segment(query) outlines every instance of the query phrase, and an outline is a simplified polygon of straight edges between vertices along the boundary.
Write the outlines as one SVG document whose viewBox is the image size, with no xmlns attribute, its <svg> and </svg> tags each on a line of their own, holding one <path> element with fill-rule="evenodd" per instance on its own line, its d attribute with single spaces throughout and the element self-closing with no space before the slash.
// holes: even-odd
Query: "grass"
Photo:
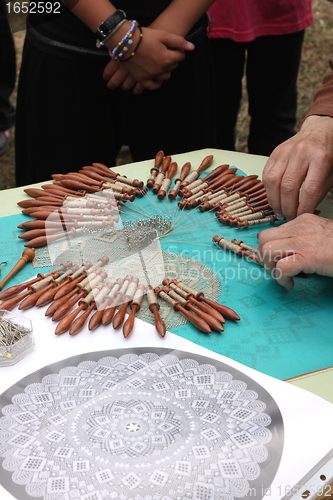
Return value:
<svg viewBox="0 0 333 500">
<path fill-rule="evenodd" d="M 298 100 L 297 127 L 298 130 L 307 110 L 312 101 L 315 90 L 320 86 L 323 76 L 329 72 L 328 62 L 330 57 L 333 57 L 333 5 L 324 0 L 313 0 L 314 25 L 309 28 L 306 31 L 298 82 Z M 15 187 L 14 168 L 15 170 L 15 157 L 14 144 L 15 130 L 13 130 L 10 140 L 9 152 L 0 163 L 0 189 L 4 189 Z M 25 34 L 25 15 L 13 14 L 10 18 L 11 25 L 13 30 L 17 61 L 17 75 L 19 72 L 23 45 Z M 247 152 L 247 145 L 246 147 L 249 120 L 247 113 L 247 101 L 246 92 L 244 91 L 238 122 L 238 150 L 242 152 Z M 131 160 L 126 154 L 118 158 L 118 164 L 127 163 Z M 11 98 L 14 105 L 16 98 L 16 87 Z"/>
</svg>

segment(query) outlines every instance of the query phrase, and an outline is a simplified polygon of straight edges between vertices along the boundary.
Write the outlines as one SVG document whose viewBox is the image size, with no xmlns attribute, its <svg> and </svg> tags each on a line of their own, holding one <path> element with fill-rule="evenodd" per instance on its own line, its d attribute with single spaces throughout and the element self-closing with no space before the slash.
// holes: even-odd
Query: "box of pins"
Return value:
<svg viewBox="0 0 333 500">
<path fill-rule="evenodd" d="M 6 310 L 0 310 L 0 367 L 5 366 L 13 365 L 34 350 L 34 340 L 32 332 L 32 325 L 29 319 Z"/>
</svg>

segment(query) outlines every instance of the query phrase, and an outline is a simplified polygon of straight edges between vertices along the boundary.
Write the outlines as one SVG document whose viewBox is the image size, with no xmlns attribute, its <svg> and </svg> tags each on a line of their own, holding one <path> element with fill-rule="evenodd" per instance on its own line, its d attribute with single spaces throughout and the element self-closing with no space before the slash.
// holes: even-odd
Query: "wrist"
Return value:
<svg viewBox="0 0 333 500">
<path fill-rule="evenodd" d="M 99 48 L 107 42 L 127 21 L 126 14 L 123 10 L 119 9 L 115 11 L 114 10 L 113 14 L 106 18 L 104 22 L 99 25 L 96 29 L 95 33 L 96 39 L 96 46 Z"/>
<path fill-rule="evenodd" d="M 127 19 L 124 24 L 113 34 L 111 36 L 104 44 L 109 51 L 112 51 L 128 32 L 130 30 L 131 26 L 131 22 Z"/>
<path fill-rule="evenodd" d="M 107 42 L 106 45 L 109 50 L 110 58 L 119 62 L 125 62 L 135 55 L 135 53 L 141 42 L 142 38 L 142 29 L 135 20 L 132 20 L 127 23 L 123 24 L 125 29 L 117 30 L 120 31 L 116 33 L 117 37 L 112 36 Z M 121 36 L 124 32 L 124 34 L 121 38 Z M 127 29 L 128 25 L 130 27 Z"/>
<path fill-rule="evenodd" d="M 301 128 L 305 128 L 309 126 L 315 125 L 319 123 L 326 123 L 333 126 L 333 117 L 329 115 L 320 114 L 310 114 L 305 117 L 305 118 L 302 124 Z"/>
</svg>

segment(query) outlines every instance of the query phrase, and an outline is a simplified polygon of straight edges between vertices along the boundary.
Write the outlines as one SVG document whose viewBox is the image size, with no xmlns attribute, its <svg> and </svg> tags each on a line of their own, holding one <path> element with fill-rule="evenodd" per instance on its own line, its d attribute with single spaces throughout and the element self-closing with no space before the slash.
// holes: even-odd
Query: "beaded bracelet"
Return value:
<svg viewBox="0 0 333 500">
<path fill-rule="evenodd" d="M 133 43 L 132 37 L 135 32 L 138 25 L 137 21 L 133 20 L 131 20 L 131 27 L 120 41 L 115 47 L 112 51 L 109 51 L 110 56 L 112 60 L 118 60 L 118 58 L 122 57 L 123 54 L 121 52 L 124 47 L 129 44 L 129 45 Z"/>
<path fill-rule="evenodd" d="M 134 56 L 138 48 L 139 47 L 142 40 L 143 34 L 142 28 L 139 24 L 138 26 L 140 33 L 139 40 L 135 48 L 131 53 L 129 57 L 125 59 L 118 59 L 117 57 L 118 62 L 125 62 L 132 58 Z"/>
</svg>

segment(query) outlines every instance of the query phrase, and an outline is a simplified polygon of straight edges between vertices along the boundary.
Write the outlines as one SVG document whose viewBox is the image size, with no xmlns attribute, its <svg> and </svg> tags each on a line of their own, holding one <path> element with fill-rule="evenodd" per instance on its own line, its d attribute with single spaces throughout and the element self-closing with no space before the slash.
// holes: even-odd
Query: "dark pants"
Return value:
<svg viewBox="0 0 333 500">
<path fill-rule="evenodd" d="M 211 86 L 213 65 L 210 56 L 210 46 L 207 38 L 173 71 L 170 80 L 163 83 L 160 89 L 152 91 L 145 90 L 140 96 L 119 89 L 109 90 L 102 78 L 103 69 L 108 61 L 85 58 L 75 60 L 58 57 L 42 52 L 26 40 L 24 50 L 18 92 L 16 130 L 16 176 L 17 186 L 49 179 L 52 174 L 77 170 L 93 162 L 100 162 L 112 167 L 122 144 L 128 145 L 134 162 L 153 158 L 159 149 L 170 155 L 215 146 L 213 111 L 214 98 Z"/>
<path fill-rule="evenodd" d="M 245 69 L 248 97 L 248 112 L 250 116 L 250 129 L 248 139 L 248 149 L 249 153 L 269 156 L 275 147 L 295 134 L 294 128 L 296 121 L 297 99 L 297 78 L 304 35 L 304 31 L 288 35 L 264 36 L 247 43 L 240 43 L 227 39 L 211 39 L 216 73 L 217 107 L 217 143 L 219 149 L 235 150 L 236 125 L 242 94 L 242 80 Z"/>
<path fill-rule="evenodd" d="M 5 131 L 14 125 L 15 113 L 14 108 L 8 99 L 14 90 L 16 74 L 16 60 L 14 44 L 12 34 L 7 15 L 7 7 L 4 0 L 0 0 L 0 131 Z"/>
</svg>

